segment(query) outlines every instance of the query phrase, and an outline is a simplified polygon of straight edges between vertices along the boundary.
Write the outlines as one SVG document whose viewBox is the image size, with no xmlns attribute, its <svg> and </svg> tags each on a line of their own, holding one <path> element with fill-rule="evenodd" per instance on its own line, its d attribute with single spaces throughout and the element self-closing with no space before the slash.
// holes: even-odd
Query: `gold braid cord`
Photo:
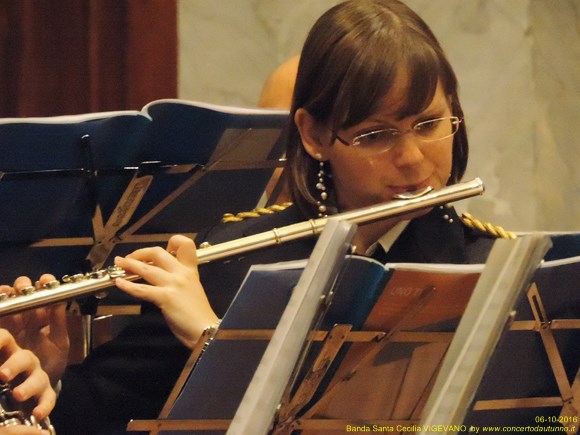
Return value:
<svg viewBox="0 0 580 435">
<path fill-rule="evenodd" d="M 251 211 L 241 212 L 236 214 L 228 213 L 224 214 L 222 218 L 223 223 L 233 222 L 237 222 L 242 221 L 248 218 L 253 218 L 268 214 L 272 214 L 276 212 L 285 210 L 287 208 L 292 205 L 292 202 L 286 202 L 281 204 L 277 204 L 262 208 L 257 208 Z"/>
<path fill-rule="evenodd" d="M 515 239 L 516 237 L 515 233 L 506 230 L 500 226 L 494 225 L 490 223 L 480 221 L 468 213 L 462 213 L 461 218 L 462 221 L 467 227 L 476 229 L 480 231 L 494 236 L 500 238 L 511 239 Z"/>
<path fill-rule="evenodd" d="M 515 239 L 516 237 L 515 233 L 504 229 L 503 227 L 486 222 L 482 222 L 468 213 L 462 213 L 461 218 L 463 224 L 470 228 L 475 229 L 499 238 L 511 239 Z M 292 205 L 292 202 L 284 202 L 284 203 L 262 208 L 257 208 L 251 211 L 241 212 L 236 214 L 228 213 L 224 214 L 222 218 L 222 223 L 235 222 L 239 222 L 249 218 L 253 218 L 268 214 L 272 214 L 279 211 L 282 211 Z"/>
</svg>

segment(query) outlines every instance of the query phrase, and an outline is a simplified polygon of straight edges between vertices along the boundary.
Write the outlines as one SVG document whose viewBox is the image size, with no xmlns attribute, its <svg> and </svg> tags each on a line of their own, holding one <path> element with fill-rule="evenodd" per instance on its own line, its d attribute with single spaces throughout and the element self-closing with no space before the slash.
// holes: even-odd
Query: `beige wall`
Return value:
<svg viewBox="0 0 580 435">
<path fill-rule="evenodd" d="M 580 2 L 574 0 L 406 0 L 408 4 L 428 22 L 445 48 L 460 79 L 461 94 L 471 141 L 471 153 L 466 180 L 478 176 L 484 180 L 487 192 L 481 197 L 457 203 L 458 209 L 469 211 L 479 218 L 516 230 L 580 230 L 580 142 L 578 138 L 580 111 Z M 255 105 L 264 79 L 275 66 L 299 50 L 310 26 L 321 13 L 338 1 L 318 0 L 179 0 L 179 97 L 222 104 L 250 106 Z"/>
</svg>

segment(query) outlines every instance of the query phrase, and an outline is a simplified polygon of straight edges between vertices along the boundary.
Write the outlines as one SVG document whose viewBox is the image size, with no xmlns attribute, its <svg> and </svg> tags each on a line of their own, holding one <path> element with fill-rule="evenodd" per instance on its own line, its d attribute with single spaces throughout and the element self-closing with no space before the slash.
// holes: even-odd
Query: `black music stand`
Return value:
<svg viewBox="0 0 580 435">
<path fill-rule="evenodd" d="M 568 259 L 555 260 L 536 271 L 532 284 L 515 305 L 515 316 L 501 338 L 490 360 L 465 421 L 465 425 L 506 427 L 515 420 L 519 422 L 517 426 L 544 427 L 565 426 L 568 433 L 578 433 L 580 418 L 580 256 Z"/>
<path fill-rule="evenodd" d="M 21 275 L 36 276 L 48 272 L 58 276 L 85 272 L 100 268 L 116 254 L 126 254 L 141 246 L 165 244 L 170 234 L 181 233 L 193 236 L 201 229 L 218 221 L 223 213 L 250 210 L 266 202 L 264 191 L 275 169 L 282 165 L 283 143 L 279 138 L 287 119 L 286 111 L 235 108 L 181 100 L 159 100 L 149 104 L 141 111 L 125 111 L 41 118 L 0 119 L 0 198 L 3 208 L 0 218 L 0 250 L 3 260 L 0 266 L 1 281 L 7 283 Z M 116 291 L 107 303 L 122 304 L 131 301 Z"/>
<path fill-rule="evenodd" d="M 162 243 L 173 233 L 194 234 L 201 229 L 218 221 L 223 213 L 250 210 L 263 202 L 264 189 L 275 167 L 280 167 L 283 144 L 278 139 L 287 117 L 286 112 L 232 108 L 178 100 L 161 100 L 149 104 L 141 111 L 111 112 L 63 117 L 8 119 L 0 120 L 0 151 L 3 157 L 0 167 L 0 200 L 6 205 L 0 218 L 0 243 L 5 254 L 1 272 L 5 280 L 18 275 L 50 271 L 57 274 L 69 274 L 87 267 L 78 252 L 88 251 L 90 267 L 97 268 L 107 261 L 116 245 L 123 243 Z M 10 256 L 10 250 L 18 246 L 29 248 L 48 248 L 51 252 L 39 262 L 21 261 L 18 251 Z M 72 247 L 78 248 L 71 257 L 57 255 L 51 248 Z"/>
<path fill-rule="evenodd" d="M 455 345 L 456 359 L 447 358 L 427 407 L 426 418 L 422 423 L 429 427 L 439 425 L 457 425 L 450 433 L 456 433 L 460 426 L 475 431 L 485 428 L 507 433 L 538 430 L 552 431 L 565 428 L 567 433 L 577 433 L 580 416 L 580 298 L 580 256 L 545 262 L 527 279 L 521 281 L 517 299 L 504 308 L 500 317 L 485 342 L 476 335 L 469 337 L 464 333 Z M 475 303 L 469 315 L 474 318 L 480 313 L 497 309 L 491 299 L 487 302 L 481 299 Z M 504 285 L 496 290 L 503 292 L 512 286 Z M 514 262 L 506 258 L 508 266 Z"/>
</svg>

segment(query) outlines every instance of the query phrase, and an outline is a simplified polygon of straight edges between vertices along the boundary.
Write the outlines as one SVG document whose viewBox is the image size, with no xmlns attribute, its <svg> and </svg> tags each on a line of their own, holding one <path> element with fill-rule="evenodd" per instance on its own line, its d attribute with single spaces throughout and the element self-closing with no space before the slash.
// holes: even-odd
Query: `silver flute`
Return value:
<svg viewBox="0 0 580 435">
<path fill-rule="evenodd" d="M 200 264 L 258 249 L 319 234 L 329 219 L 343 219 L 355 224 L 365 224 L 384 219 L 391 218 L 419 210 L 475 196 L 483 193 L 484 189 L 483 183 L 479 178 L 434 190 L 429 187 L 420 191 L 400 194 L 388 202 L 345 212 L 328 217 L 312 219 L 212 246 L 200 245 L 197 255 Z M 96 293 L 115 285 L 115 280 L 120 277 L 132 281 L 139 279 L 139 275 L 130 275 L 117 266 L 111 266 L 102 270 L 69 276 L 64 276 L 61 281 L 52 281 L 39 288 L 29 286 L 16 296 L 0 295 L 0 316 L 11 314 Z"/>
</svg>

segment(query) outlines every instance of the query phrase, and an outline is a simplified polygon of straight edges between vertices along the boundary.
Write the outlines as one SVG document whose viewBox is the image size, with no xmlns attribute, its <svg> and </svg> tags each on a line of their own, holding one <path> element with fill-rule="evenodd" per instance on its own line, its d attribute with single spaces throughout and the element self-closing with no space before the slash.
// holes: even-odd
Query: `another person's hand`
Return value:
<svg viewBox="0 0 580 435">
<path fill-rule="evenodd" d="M 61 379 L 67 364 L 70 345 L 67 327 L 66 314 L 66 306 L 63 302 L 45 307 L 27 310 L 18 314 L 0 317 L 0 326 L 9 330 L 22 348 L 29 349 L 38 357 L 44 370 L 49 374 L 52 384 L 55 385 Z M 24 288 L 32 285 L 31 278 L 22 276 L 16 279 L 12 287 L 6 285 L 0 286 L 0 292 L 11 294 L 18 293 Z M 45 274 L 34 284 L 38 288 L 55 279 L 53 275 Z"/>
<path fill-rule="evenodd" d="M 183 343 L 190 348 L 195 345 L 205 328 L 216 323 L 218 319 L 211 307 L 199 278 L 195 245 L 191 239 L 184 236 L 177 235 L 170 239 L 166 250 L 156 247 L 140 249 L 125 257 L 117 257 L 114 262 L 129 273 L 136 274 L 143 278 L 148 284 L 128 281 L 120 278 L 116 280 L 116 285 L 122 290 L 135 297 L 152 303 L 159 307 L 174 335 Z"/>
<path fill-rule="evenodd" d="M 37 421 L 41 421 L 49 415 L 56 403 L 56 394 L 52 388 L 47 373 L 42 370 L 39 359 L 30 351 L 21 348 L 16 342 L 13 336 L 6 329 L 0 329 L 0 381 L 10 384 L 12 399 L 17 402 L 34 401 L 32 412 Z M 9 427 L 0 428 L 0 435 L 17 434 L 35 434 L 48 433 L 35 428 L 21 425 Z"/>
</svg>

